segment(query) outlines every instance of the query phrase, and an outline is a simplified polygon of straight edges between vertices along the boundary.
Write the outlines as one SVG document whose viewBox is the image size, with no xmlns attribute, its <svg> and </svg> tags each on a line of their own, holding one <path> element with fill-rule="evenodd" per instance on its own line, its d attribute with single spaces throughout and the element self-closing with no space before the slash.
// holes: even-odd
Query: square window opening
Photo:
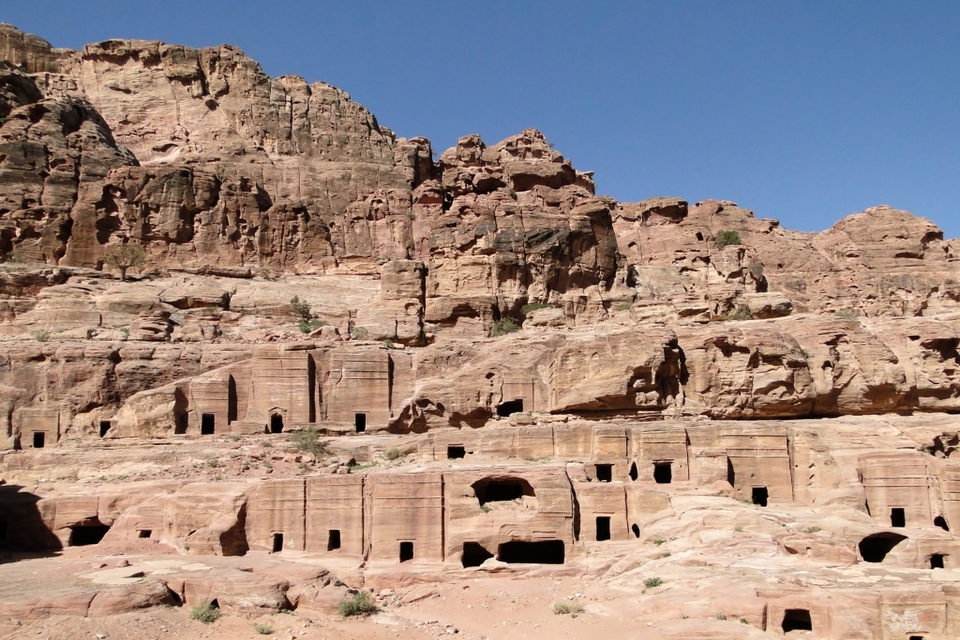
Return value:
<svg viewBox="0 0 960 640">
<path fill-rule="evenodd" d="M 768 489 L 765 487 L 752 487 L 752 503 L 756 505 L 766 507 L 768 502 Z"/>
<path fill-rule="evenodd" d="M 329 530 L 328 535 L 328 541 L 327 550 L 330 551 L 339 550 L 341 547 L 341 537 L 340 530 Z"/>
<path fill-rule="evenodd" d="M 596 518 L 596 541 L 607 541 L 611 539 L 610 523 L 611 519 L 609 516 L 600 516 Z"/>
<path fill-rule="evenodd" d="M 597 481 L 602 482 L 611 482 L 613 475 L 613 464 L 596 464 L 595 471 Z"/>
<path fill-rule="evenodd" d="M 672 462 L 666 461 L 668 462 L 658 462 L 654 463 L 654 479 L 657 484 L 670 484 L 672 481 Z"/>
<path fill-rule="evenodd" d="M 201 435 L 210 435 L 214 434 L 215 430 L 215 414 L 201 414 Z"/>
<path fill-rule="evenodd" d="M 891 523 L 891 527 L 895 527 L 900 528 L 905 527 L 905 508 L 891 508 L 890 519 Z"/>
<path fill-rule="evenodd" d="M 142 529 L 144 530 L 138 530 L 138 538 L 142 539 L 146 539 L 150 538 L 152 534 L 152 530 Z"/>
<path fill-rule="evenodd" d="M 447 459 L 458 459 L 465 458 L 466 452 L 465 447 L 461 446 L 456 446 L 452 445 L 447 447 Z"/>
</svg>

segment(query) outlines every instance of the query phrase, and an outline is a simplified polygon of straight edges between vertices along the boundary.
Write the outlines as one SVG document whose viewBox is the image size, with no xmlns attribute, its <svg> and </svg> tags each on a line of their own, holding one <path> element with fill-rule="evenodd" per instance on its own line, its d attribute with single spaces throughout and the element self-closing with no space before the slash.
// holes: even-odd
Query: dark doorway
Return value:
<svg viewBox="0 0 960 640">
<path fill-rule="evenodd" d="M 365 432 L 367 420 L 367 417 L 365 413 L 356 413 L 355 416 L 355 432 L 360 433 Z"/>
<path fill-rule="evenodd" d="M 607 516 L 600 516 L 596 518 L 596 541 L 607 541 L 611 539 L 610 522 L 611 518 Z"/>
<path fill-rule="evenodd" d="M 283 533 L 273 533 L 272 553 L 278 553 L 282 552 L 283 548 L 284 541 L 284 537 Z"/>
<path fill-rule="evenodd" d="M 337 550 L 341 548 L 341 537 L 340 530 L 329 530 L 328 534 L 328 538 L 327 551 L 332 551 Z"/>
<path fill-rule="evenodd" d="M 657 484 L 668 484 L 672 482 L 672 462 L 656 462 L 654 465 L 654 479 Z"/>
<path fill-rule="evenodd" d="M 45 432 L 33 432 L 33 448 L 44 448 L 45 444 Z"/>
<path fill-rule="evenodd" d="M 784 614 L 783 621 L 781 626 L 784 633 L 792 631 L 812 631 L 813 629 L 809 610 L 803 609 L 785 609 Z"/>
<path fill-rule="evenodd" d="M 99 429 L 99 435 L 102 439 L 104 437 L 111 427 L 111 421 L 101 421 Z"/>
<path fill-rule="evenodd" d="M 766 507 L 768 502 L 768 491 L 766 487 L 752 487 L 752 503 L 756 505 Z"/>
<path fill-rule="evenodd" d="M 565 551 L 563 541 L 557 540 L 530 542 L 513 541 L 499 545 L 497 556 L 501 562 L 510 563 L 563 564 Z"/>
<path fill-rule="evenodd" d="M 477 542 L 464 542 L 461 560 L 462 566 L 465 568 L 481 566 L 486 560 L 493 557 L 493 554 Z"/>
<path fill-rule="evenodd" d="M 884 532 L 868 536 L 861 541 L 858 546 L 861 555 L 864 561 L 874 563 L 878 563 L 882 562 L 890 551 L 901 542 L 907 539 L 906 536 L 889 532 Z"/>
<path fill-rule="evenodd" d="M 639 526 L 636 524 L 632 524 L 631 529 L 635 537 L 635 538 L 639 538 L 641 532 Z"/>
<path fill-rule="evenodd" d="M 447 459 L 456 459 L 465 458 L 466 452 L 465 447 L 452 445 L 447 447 Z"/>
<path fill-rule="evenodd" d="M 946 531 L 950 531 L 948 524 L 943 516 L 938 516 L 934 518 L 933 524 L 938 527 Z"/>
<path fill-rule="evenodd" d="M 186 434 L 188 426 L 188 414 L 184 413 L 183 414 L 179 414 L 176 418 L 175 434 Z"/>
<path fill-rule="evenodd" d="M 0 521 L 0 541 L 5 540 L 7 535 L 7 529 L 8 525 L 6 521 Z"/>
<path fill-rule="evenodd" d="M 597 481 L 602 482 L 611 482 L 613 475 L 613 464 L 595 464 L 595 473 Z"/>
<path fill-rule="evenodd" d="M 138 530 L 138 538 L 142 539 L 146 539 L 150 538 L 152 534 L 152 530 Z"/>
<path fill-rule="evenodd" d="M 945 556 L 944 554 L 932 554 L 930 557 L 930 569 L 941 569 L 945 568 L 944 562 Z"/>
<path fill-rule="evenodd" d="M 411 541 L 406 541 L 404 542 L 400 542 L 399 555 L 399 560 L 401 563 L 414 560 L 414 543 Z"/>
<path fill-rule="evenodd" d="M 279 414 L 272 414 L 270 422 L 270 432 L 274 434 L 282 433 L 284 425 L 283 422 L 283 416 Z"/>
<path fill-rule="evenodd" d="M 890 516 L 891 523 L 891 527 L 901 528 L 905 527 L 905 508 L 892 508 Z"/>
<path fill-rule="evenodd" d="M 497 407 L 497 415 L 500 417 L 507 417 L 514 413 L 523 412 L 523 399 L 516 399 L 514 400 L 500 403 Z"/>
<path fill-rule="evenodd" d="M 727 461 L 727 480 L 729 484 L 733 487 L 735 487 L 735 472 L 733 464 L 730 458 L 728 456 Z"/>
<path fill-rule="evenodd" d="M 629 473 L 629 477 L 630 477 L 632 481 L 636 481 L 639 476 L 638 468 L 636 462 L 632 462 Z"/>
<path fill-rule="evenodd" d="M 202 414 L 201 419 L 201 435 L 210 435 L 214 434 L 215 430 L 215 414 Z"/>
<path fill-rule="evenodd" d="M 81 525 L 70 527 L 71 531 L 68 542 L 69 546 L 86 546 L 98 544 L 104 537 L 111 527 L 103 525 L 98 522 L 95 524 L 85 525 Z"/>
</svg>

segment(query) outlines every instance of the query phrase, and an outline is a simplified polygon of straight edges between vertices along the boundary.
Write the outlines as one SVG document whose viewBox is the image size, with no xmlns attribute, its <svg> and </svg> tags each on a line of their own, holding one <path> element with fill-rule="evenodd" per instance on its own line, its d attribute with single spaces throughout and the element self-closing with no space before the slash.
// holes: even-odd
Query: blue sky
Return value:
<svg viewBox="0 0 960 640">
<path fill-rule="evenodd" d="M 628 202 L 658 195 L 680 196 L 692 202 L 710 198 L 732 200 L 787 227 L 807 231 L 824 230 L 844 216 L 876 204 L 888 204 L 931 219 L 952 238 L 960 236 L 960 2 L 693 0 L 567 2 L 490 1 L 481 3 L 392 1 L 312 2 L 101 1 L 78 3 L 31 0 L 0 7 L 0 19 L 66 48 L 115 37 L 153 39 L 199 47 L 229 42 L 242 48 L 271 75 L 295 74 L 337 85 L 372 110 L 382 124 L 407 137 L 426 135 L 439 153 L 467 133 L 480 133 L 489 145 L 528 127 L 538 128 L 581 170 L 594 170 L 598 191 Z"/>
</svg>

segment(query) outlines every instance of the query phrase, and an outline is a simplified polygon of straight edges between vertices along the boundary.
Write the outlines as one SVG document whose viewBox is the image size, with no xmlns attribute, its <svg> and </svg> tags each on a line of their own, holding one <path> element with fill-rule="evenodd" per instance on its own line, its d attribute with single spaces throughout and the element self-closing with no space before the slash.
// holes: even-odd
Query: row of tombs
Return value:
<svg viewBox="0 0 960 640">
<path fill-rule="evenodd" d="M 41 499 L 43 527 L 67 544 L 101 534 L 154 537 L 214 553 L 241 553 L 250 547 L 340 554 L 390 562 L 417 560 L 436 562 L 461 561 L 465 566 L 494 555 L 502 560 L 563 562 L 573 542 L 639 539 L 644 523 L 671 511 L 671 496 L 707 488 L 761 506 L 793 503 L 823 505 L 834 499 L 869 514 L 874 523 L 850 536 L 861 541 L 851 560 L 882 561 L 895 546 L 914 554 L 897 559 L 908 566 L 948 566 L 957 555 L 949 523 L 960 523 L 960 465 L 916 451 L 861 452 L 847 468 L 816 443 L 815 432 L 773 423 L 702 423 L 646 423 L 630 426 L 582 424 L 530 425 L 515 428 L 439 431 L 416 437 L 420 461 L 453 466 L 453 470 L 412 473 L 378 471 L 367 475 L 325 475 L 248 484 L 219 483 L 211 496 L 207 485 L 192 483 L 158 497 L 127 498 L 123 509 L 105 497 Z M 536 461 L 520 469 L 470 469 L 477 462 L 492 458 Z M 229 487 L 230 501 L 223 503 L 222 489 Z M 17 522 L 12 513 L 0 521 Z"/>
</svg>

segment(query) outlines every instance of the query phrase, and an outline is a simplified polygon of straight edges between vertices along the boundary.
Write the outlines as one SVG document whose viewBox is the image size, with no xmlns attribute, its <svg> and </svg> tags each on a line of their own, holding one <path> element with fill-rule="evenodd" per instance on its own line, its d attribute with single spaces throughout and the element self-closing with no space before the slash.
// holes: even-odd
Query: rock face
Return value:
<svg viewBox="0 0 960 640">
<path fill-rule="evenodd" d="M 729 201 L 688 202 L 663 196 L 631 204 L 596 195 L 593 181 L 532 128 L 491 146 L 469 134 L 436 159 L 426 138 L 400 139 L 340 89 L 288 76 L 274 79 L 232 45 L 199 50 L 147 41 L 110 40 L 72 52 L 0 24 L 0 551 L 83 553 L 74 546 L 202 556 L 216 567 L 181 565 L 133 574 L 78 570 L 59 599 L 1 591 L 0 631 L 52 613 L 99 617 L 164 604 L 211 604 L 248 615 L 299 607 L 331 613 L 348 587 L 313 561 L 330 563 L 351 586 L 402 585 L 452 576 L 571 571 L 630 598 L 630 618 L 658 624 L 658 637 L 766 637 L 806 630 L 828 638 L 957 637 L 959 596 L 945 573 L 960 552 L 960 470 L 954 458 L 960 439 L 953 415 L 960 411 L 960 271 L 951 244 L 932 223 L 888 207 L 870 207 L 815 235 L 790 231 Z M 116 261 L 123 244 L 143 251 L 126 279 Z M 680 587 L 654 592 L 655 569 Z M 713 621 L 703 628 L 681 623 L 692 616 Z M 410 591 L 394 600 L 411 604 L 422 597 Z"/>
</svg>

